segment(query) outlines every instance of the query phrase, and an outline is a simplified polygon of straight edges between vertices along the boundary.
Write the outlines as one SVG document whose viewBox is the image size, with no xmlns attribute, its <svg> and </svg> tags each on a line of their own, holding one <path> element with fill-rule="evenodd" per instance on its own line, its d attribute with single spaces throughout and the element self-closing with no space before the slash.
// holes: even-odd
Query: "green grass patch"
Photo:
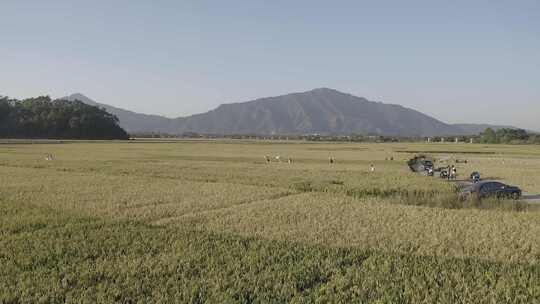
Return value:
<svg viewBox="0 0 540 304">
<path fill-rule="evenodd" d="M 0 264 L 0 303 L 134 302 L 225 303 L 339 303 L 362 302 L 385 303 L 530 303 L 540 300 L 540 265 L 508 264 L 469 259 L 452 259 L 395 254 L 349 248 L 331 248 L 189 230 L 185 228 L 155 227 L 132 221 L 118 221 L 72 216 L 52 210 L 2 202 L 0 208 L 4 220 L 0 223 Z"/>
</svg>

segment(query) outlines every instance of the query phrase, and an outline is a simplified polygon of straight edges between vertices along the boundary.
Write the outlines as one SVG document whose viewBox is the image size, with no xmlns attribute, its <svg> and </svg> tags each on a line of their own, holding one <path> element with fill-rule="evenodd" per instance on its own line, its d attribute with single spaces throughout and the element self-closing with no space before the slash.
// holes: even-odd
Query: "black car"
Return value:
<svg viewBox="0 0 540 304">
<path fill-rule="evenodd" d="M 472 195 L 473 195 L 479 198 L 495 197 L 498 198 L 510 198 L 516 200 L 521 198 L 522 193 L 521 189 L 517 187 L 504 184 L 499 182 L 493 181 L 480 181 L 463 189 L 459 196 L 463 199 L 466 199 Z"/>
<path fill-rule="evenodd" d="M 417 156 L 408 161 L 408 165 L 411 170 L 411 171 L 415 172 L 420 173 L 432 170 L 433 168 L 433 163 L 430 159 L 425 156 Z"/>
</svg>

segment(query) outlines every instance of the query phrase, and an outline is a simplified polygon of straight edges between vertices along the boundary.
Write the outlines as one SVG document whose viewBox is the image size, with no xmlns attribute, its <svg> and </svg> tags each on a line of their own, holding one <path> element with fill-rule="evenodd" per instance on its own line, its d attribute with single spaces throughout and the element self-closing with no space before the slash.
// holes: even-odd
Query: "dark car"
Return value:
<svg viewBox="0 0 540 304">
<path fill-rule="evenodd" d="M 429 171 L 433 169 L 433 163 L 430 159 L 425 156 L 417 156 L 408 161 L 408 165 L 411 170 L 411 171 L 420 173 L 423 172 Z"/>
<path fill-rule="evenodd" d="M 503 198 L 510 198 L 516 200 L 520 199 L 522 194 L 521 189 L 517 187 L 504 184 L 500 182 L 492 181 L 481 181 L 463 189 L 459 196 L 463 199 L 467 199 L 473 195 L 481 199 L 490 197 Z"/>
</svg>

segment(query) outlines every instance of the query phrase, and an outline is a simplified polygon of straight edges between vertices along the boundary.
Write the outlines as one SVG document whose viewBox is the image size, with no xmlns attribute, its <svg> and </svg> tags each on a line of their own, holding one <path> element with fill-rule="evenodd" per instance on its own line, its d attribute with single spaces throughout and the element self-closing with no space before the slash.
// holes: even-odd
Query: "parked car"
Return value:
<svg viewBox="0 0 540 304">
<path fill-rule="evenodd" d="M 408 165 L 411 170 L 411 171 L 419 173 L 427 172 L 428 171 L 433 170 L 433 163 L 431 159 L 423 155 L 418 155 L 420 156 L 416 156 L 408 161 Z"/>
<path fill-rule="evenodd" d="M 504 184 L 500 182 L 494 181 L 481 181 L 464 188 L 460 194 L 460 199 L 466 199 L 472 196 L 478 197 L 479 199 L 491 197 L 502 198 L 510 198 L 516 200 L 520 199 L 522 194 L 522 190 L 517 187 Z"/>
</svg>

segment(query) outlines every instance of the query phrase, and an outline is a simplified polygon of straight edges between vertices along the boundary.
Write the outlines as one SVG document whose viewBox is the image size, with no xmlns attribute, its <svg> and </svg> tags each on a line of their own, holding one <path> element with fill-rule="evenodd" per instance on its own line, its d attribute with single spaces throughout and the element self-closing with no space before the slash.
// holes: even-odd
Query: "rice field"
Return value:
<svg viewBox="0 0 540 304">
<path fill-rule="evenodd" d="M 455 201 L 456 183 L 414 174 L 406 167 L 406 160 L 419 153 L 431 154 L 437 161 L 436 166 L 444 166 L 458 159 L 468 162 L 458 164 L 458 178 L 466 178 L 473 171 L 480 171 L 484 177 L 519 186 L 528 194 L 540 194 L 540 149 L 536 146 L 475 145 L 467 144 L 380 144 L 198 140 L 136 140 L 128 142 L 8 141 L 0 144 L 0 271 L 0 303 L 131 302 L 226 303 L 340 303 L 361 302 L 392 303 L 540 303 L 540 210 L 536 204 L 527 202 L 489 201 L 478 204 Z M 52 162 L 44 159 L 48 152 L 56 157 Z M 271 156 L 272 163 L 266 163 L 265 155 Z"/>
</svg>

